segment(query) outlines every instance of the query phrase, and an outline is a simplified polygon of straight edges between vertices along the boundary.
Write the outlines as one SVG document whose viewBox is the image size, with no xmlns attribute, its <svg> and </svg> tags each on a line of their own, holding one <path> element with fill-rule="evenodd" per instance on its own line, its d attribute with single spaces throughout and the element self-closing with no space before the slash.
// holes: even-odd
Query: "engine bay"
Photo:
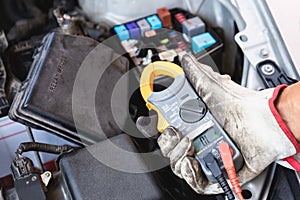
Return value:
<svg viewBox="0 0 300 200">
<path fill-rule="evenodd" d="M 0 0 L 0 51 L 0 140 L 1 144 L 0 199 L 10 200 L 17 199 L 163 199 L 226 199 L 225 194 L 209 195 L 200 195 L 193 191 L 184 181 L 173 174 L 168 159 L 162 156 L 157 143 L 160 131 L 151 129 L 146 133 L 142 132 L 135 126 L 140 116 L 154 117 L 155 113 L 151 111 L 141 93 L 140 80 L 145 67 L 155 62 L 166 61 L 181 66 L 180 59 L 186 54 L 191 54 L 201 63 L 211 66 L 214 71 L 230 75 L 232 80 L 242 86 L 258 91 L 284 84 L 292 84 L 299 80 L 299 72 L 291 58 L 270 11 L 267 2 L 257 0 L 249 2 L 242 1 L 212 0 L 193 1 L 189 0 L 155 0 L 150 2 L 131 0 L 119 1 L 67 0 Z M 273 162 L 265 171 L 253 180 L 242 186 L 244 199 L 298 199 L 300 183 L 299 174 Z M 152 73 L 153 91 L 162 92 L 176 82 L 176 77 L 154 76 Z M 208 131 L 206 138 L 199 138 L 200 145 L 205 146 L 218 138 Z M 159 122 L 154 120 L 145 124 L 146 128 L 150 124 Z M 196 114 L 188 113 L 186 121 Z M 239 160 L 239 166 L 244 162 Z"/>
</svg>

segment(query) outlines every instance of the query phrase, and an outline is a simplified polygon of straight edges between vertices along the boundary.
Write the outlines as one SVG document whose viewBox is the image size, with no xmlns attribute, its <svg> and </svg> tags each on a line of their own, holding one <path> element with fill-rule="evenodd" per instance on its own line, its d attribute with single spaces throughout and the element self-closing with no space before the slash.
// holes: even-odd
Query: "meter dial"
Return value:
<svg viewBox="0 0 300 200">
<path fill-rule="evenodd" d="M 199 99 L 192 99 L 187 101 L 180 106 L 180 116 L 183 121 L 187 123 L 195 123 L 199 121 L 205 116 L 207 109 L 206 110 L 206 105 Z"/>
</svg>

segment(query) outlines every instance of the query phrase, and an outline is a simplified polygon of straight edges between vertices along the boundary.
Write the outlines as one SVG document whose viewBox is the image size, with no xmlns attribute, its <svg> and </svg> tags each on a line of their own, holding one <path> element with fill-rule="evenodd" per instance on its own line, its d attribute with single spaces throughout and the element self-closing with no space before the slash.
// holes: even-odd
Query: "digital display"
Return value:
<svg viewBox="0 0 300 200">
<path fill-rule="evenodd" d="M 195 152 L 198 152 L 202 150 L 203 148 L 211 143 L 221 137 L 221 135 L 217 133 L 214 129 L 215 128 L 210 128 L 207 130 L 202 134 L 194 140 L 194 141 Z"/>
</svg>

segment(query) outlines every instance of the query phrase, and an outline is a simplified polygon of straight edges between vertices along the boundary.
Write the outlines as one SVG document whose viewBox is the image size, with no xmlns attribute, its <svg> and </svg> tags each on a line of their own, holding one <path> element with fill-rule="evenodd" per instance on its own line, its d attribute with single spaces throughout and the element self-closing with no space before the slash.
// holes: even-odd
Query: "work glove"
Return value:
<svg viewBox="0 0 300 200">
<path fill-rule="evenodd" d="M 284 123 L 277 111 L 274 105 L 277 97 L 285 86 L 283 85 L 273 89 L 268 89 L 261 91 L 254 91 L 243 87 L 233 82 L 229 75 L 221 75 L 213 71 L 210 67 L 200 63 L 191 55 L 185 55 L 181 60 L 181 64 L 187 77 L 198 94 L 206 104 L 210 110 L 212 114 L 229 135 L 238 147 L 244 158 L 244 165 L 238 173 L 238 178 L 241 184 L 244 184 L 257 176 L 270 164 L 275 161 L 278 161 L 285 166 L 299 170 L 300 169 L 299 158 L 300 145 Z M 181 133 L 173 127 L 169 127 L 162 133 L 158 139 L 158 144 L 163 155 L 170 158 L 170 164 L 173 171 L 177 176 L 184 179 L 197 193 L 204 194 L 215 194 L 223 192 L 218 183 L 213 184 L 202 174 L 200 165 L 194 156 L 194 148 L 191 140 L 186 137 L 182 137 Z M 138 122 L 144 121 L 140 118 Z"/>
</svg>

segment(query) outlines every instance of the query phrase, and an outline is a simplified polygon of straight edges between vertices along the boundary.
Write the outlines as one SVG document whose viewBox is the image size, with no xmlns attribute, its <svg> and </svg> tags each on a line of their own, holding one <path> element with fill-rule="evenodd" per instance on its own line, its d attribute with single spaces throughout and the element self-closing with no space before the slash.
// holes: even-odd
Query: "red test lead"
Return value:
<svg viewBox="0 0 300 200">
<path fill-rule="evenodd" d="M 237 195 L 240 200 L 244 200 L 243 196 L 242 195 L 242 190 L 239 183 L 236 172 L 235 170 L 233 161 L 232 156 L 233 153 L 230 147 L 227 142 L 222 142 L 219 146 L 218 148 L 221 156 L 222 161 L 227 173 L 232 186 L 232 188 Z"/>
</svg>

